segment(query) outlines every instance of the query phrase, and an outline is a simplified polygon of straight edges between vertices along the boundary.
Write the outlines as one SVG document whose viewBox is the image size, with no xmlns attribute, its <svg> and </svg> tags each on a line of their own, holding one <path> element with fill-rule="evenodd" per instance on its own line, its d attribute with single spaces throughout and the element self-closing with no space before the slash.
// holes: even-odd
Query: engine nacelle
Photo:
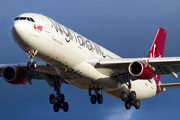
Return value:
<svg viewBox="0 0 180 120">
<path fill-rule="evenodd" d="M 138 61 L 134 62 L 133 62 L 130 64 L 128 69 L 130 74 L 138 79 L 152 79 L 154 75 L 153 72 L 149 66 L 142 62 Z"/>
<path fill-rule="evenodd" d="M 2 76 L 5 81 L 11 84 L 16 85 L 24 85 L 27 81 L 27 80 L 22 70 L 18 69 L 19 68 L 9 66 L 9 67 L 4 68 L 2 72 Z"/>
</svg>

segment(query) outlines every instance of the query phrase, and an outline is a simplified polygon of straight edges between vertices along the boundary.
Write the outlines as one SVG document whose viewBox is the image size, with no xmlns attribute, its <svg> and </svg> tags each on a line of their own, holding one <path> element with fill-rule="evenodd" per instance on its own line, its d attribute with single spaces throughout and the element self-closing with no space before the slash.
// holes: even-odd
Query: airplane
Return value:
<svg viewBox="0 0 180 120">
<path fill-rule="evenodd" d="M 136 109 L 140 109 L 140 100 L 146 99 L 154 96 L 164 91 L 169 88 L 175 88 L 180 87 L 180 83 L 172 83 L 162 84 L 160 80 L 160 75 L 171 74 L 177 79 L 179 79 L 177 73 L 180 72 L 180 57 L 163 57 L 166 37 L 167 31 L 162 28 L 159 28 L 148 55 L 146 58 L 122 58 L 83 36 L 66 27 L 52 19 L 43 15 L 35 13 L 24 13 L 15 17 L 11 30 L 12 36 L 15 41 L 22 50 L 25 51 L 30 60 L 28 63 L 0 64 L 0 76 L 7 82 L 14 85 L 23 85 L 27 83 L 32 84 L 32 79 L 45 80 L 56 92 L 56 94 L 50 94 L 49 101 L 53 105 L 53 109 L 56 113 L 61 109 L 65 112 L 69 111 L 69 106 L 68 102 L 65 102 L 65 97 L 60 88 L 62 84 L 69 84 L 83 90 L 87 90 L 91 104 L 103 104 L 103 97 L 104 93 L 121 100 L 125 102 L 125 107 L 128 111 L 133 105 Z M 35 63 L 34 58 L 35 57 L 43 61 Z"/>
</svg>

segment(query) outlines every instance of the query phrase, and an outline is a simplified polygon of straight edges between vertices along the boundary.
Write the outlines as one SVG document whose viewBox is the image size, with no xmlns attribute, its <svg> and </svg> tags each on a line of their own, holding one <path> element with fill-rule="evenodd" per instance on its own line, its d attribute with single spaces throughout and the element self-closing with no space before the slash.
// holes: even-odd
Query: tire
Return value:
<svg viewBox="0 0 180 120">
<path fill-rule="evenodd" d="M 35 62 L 32 63 L 32 68 L 35 69 L 37 68 L 37 63 Z"/>
<path fill-rule="evenodd" d="M 69 106 L 67 102 L 64 102 L 62 108 L 64 112 L 67 112 L 69 110 Z"/>
<path fill-rule="evenodd" d="M 64 103 L 65 99 L 64 95 L 62 94 L 60 94 L 57 99 L 59 101 L 57 102 Z"/>
<path fill-rule="evenodd" d="M 127 99 L 127 93 L 124 91 L 122 91 L 121 96 L 121 100 L 124 101 Z"/>
<path fill-rule="evenodd" d="M 103 102 L 103 96 L 100 94 L 97 95 L 97 100 L 98 104 L 102 104 Z"/>
<path fill-rule="evenodd" d="M 60 108 L 59 103 L 57 101 L 56 104 L 55 102 L 53 106 L 54 112 L 58 112 Z"/>
<path fill-rule="evenodd" d="M 130 94 L 130 99 L 133 101 L 137 100 L 136 99 L 136 92 L 134 91 L 133 90 Z"/>
<path fill-rule="evenodd" d="M 56 103 L 55 102 L 55 95 L 54 94 L 50 94 L 49 98 L 49 102 L 52 104 Z"/>
<path fill-rule="evenodd" d="M 94 104 L 96 103 L 96 96 L 95 95 L 91 95 L 91 103 Z"/>
<path fill-rule="evenodd" d="M 128 111 L 131 107 L 131 105 L 130 101 L 125 101 L 125 107 Z"/>
<path fill-rule="evenodd" d="M 30 71 L 31 67 L 31 62 L 28 62 L 27 65 L 27 67 Z"/>
<path fill-rule="evenodd" d="M 135 108 L 138 109 L 140 108 L 140 101 L 139 100 L 135 100 L 134 105 Z"/>
</svg>

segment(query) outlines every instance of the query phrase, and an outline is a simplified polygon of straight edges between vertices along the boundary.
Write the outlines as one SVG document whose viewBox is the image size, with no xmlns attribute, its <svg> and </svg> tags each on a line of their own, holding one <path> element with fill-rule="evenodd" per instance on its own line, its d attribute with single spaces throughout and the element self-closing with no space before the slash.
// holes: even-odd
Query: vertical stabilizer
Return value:
<svg viewBox="0 0 180 120">
<path fill-rule="evenodd" d="M 146 57 L 150 58 L 163 57 L 164 53 L 164 50 L 166 38 L 167 31 L 162 28 L 159 28 L 158 32 L 157 33 L 153 43 L 150 50 L 148 56 Z M 160 80 L 160 75 L 156 75 L 153 77 L 157 85 L 157 89 L 156 94 L 160 92 L 161 92 L 159 88 Z"/>
<path fill-rule="evenodd" d="M 149 52 L 148 57 L 149 58 L 163 57 L 164 53 L 164 49 L 166 38 L 167 31 L 162 28 L 159 28 L 158 32 L 157 33 L 153 43 Z"/>
<path fill-rule="evenodd" d="M 150 51 L 148 55 L 148 58 L 150 58 L 163 57 L 165 44 L 166 37 L 167 31 L 162 28 L 159 28 L 158 32 L 157 33 L 153 43 L 151 47 Z"/>
</svg>

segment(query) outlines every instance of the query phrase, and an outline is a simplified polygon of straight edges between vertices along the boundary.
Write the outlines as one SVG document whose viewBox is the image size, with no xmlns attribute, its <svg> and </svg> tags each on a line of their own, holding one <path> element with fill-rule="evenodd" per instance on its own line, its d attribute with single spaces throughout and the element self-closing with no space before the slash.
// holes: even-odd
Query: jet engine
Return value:
<svg viewBox="0 0 180 120">
<path fill-rule="evenodd" d="M 13 67 L 9 66 L 9 67 L 4 68 L 2 72 L 2 76 L 5 81 L 11 84 L 16 85 L 24 85 L 27 81 L 26 77 L 25 76 L 23 71 L 15 67 Z"/>
<path fill-rule="evenodd" d="M 148 65 L 144 63 L 139 61 L 134 61 L 136 62 L 133 62 L 129 65 L 128 70 L 130 74 L 134 77 L 138 79 L 152 79 L 154 75 L 152 70 L 151 69 Z"/>
</svg>

